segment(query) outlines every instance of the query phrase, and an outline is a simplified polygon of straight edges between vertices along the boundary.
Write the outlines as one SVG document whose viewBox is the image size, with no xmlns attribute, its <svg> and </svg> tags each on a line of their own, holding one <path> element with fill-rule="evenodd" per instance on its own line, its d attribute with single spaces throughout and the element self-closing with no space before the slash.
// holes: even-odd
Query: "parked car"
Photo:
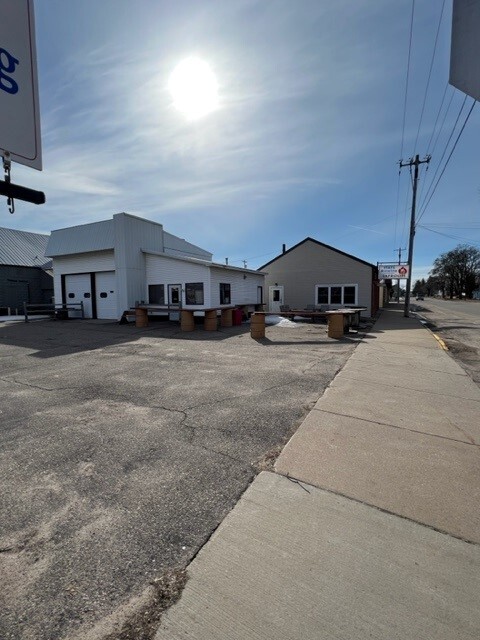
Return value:
<svg viewBox="0 0 480 640">
<path fill-rule="evenodd" d="M 416 299 L 418 301 L 423 301 L 424 299 L 424 295 L 422 294 L 417 294 Z"/>
</svg>

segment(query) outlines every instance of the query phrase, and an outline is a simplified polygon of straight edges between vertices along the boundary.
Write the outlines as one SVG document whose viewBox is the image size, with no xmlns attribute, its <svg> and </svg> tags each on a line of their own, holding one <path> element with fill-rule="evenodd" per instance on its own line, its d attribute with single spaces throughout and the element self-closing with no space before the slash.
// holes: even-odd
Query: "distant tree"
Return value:
<svg viewBox="0 0 480 640">
<path fill-rule="evenodd" d="M 412 292 L 414 295 L 421 294 L 425 294 L 426 292 L 426 282 L 424 278 L 423 279 L 417 280 L 416 281 L 413 287 Z"/>
<path fill-rule="evenodd" d="M 444 297 L 461 297 L 464 295 L 471 300 L 474 291 L 480 282 L 480 250 L 472 246 L 466 245 L 459 245 L 454 249 L 446 253 L 440 255 L 435 261 L 430 276 L 438 285 Z"/>
</svg>

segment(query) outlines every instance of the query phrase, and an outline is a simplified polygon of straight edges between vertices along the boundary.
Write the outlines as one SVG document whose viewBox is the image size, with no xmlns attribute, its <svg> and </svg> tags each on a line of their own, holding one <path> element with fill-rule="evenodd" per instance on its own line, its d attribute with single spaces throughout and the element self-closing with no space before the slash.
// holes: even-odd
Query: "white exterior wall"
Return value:
<svg viewBox="0 0 480 640">
<path fill-rule="evenodd" d="M 119 318 L 123 311 L 133 306 L 136 301 L 145 299 L 145 282 L 146 272 L 145 255 L 141 250 L 163 251 L 163 226 L 157 223 L 137 218 L 128 214 L 122 213 L 114 215 L 115 253 L 115 259 L 117 290 L 117 314 Z"/>
<path fill-rule="evenodd" d="M 146 283 L 144 280 L 144 287 L 141 299 L 148 301 L 148 286 L 152 284 L 163 284 L 165 287 L 165 296 L 167 296 L 167 284 L 180 284 L 182 287 L 182 305 L 186 305 L 185 298 L 185 284 L 195 282 L 204 282 L 204 307 L 211 306 L 210 295 L 210 267 L 202 264 L 196 264 L 180 260 L 150 254 L 146 254 Z"/>
<path fill-rule="evenodd" d="M 105 251 L 91 252 L 67 256 L 53 257 L 54 287 L 55 303 L 60 303 L 62 299 L 61 276 L 65 274 L 86 273 L 101 271 L 111 271 L 115 269 L 115 263 L 113 250 Z"/>
<path fill-rule="evenodd" d="M 259 274 L 253 274 L 249 272 L 244 273 L 237 271 L 220 268 L 211 267 L 210 271 L 211 293 L 211 306 L 220 306 L 220 283 L 231 283 L 231 304 L 236 305 L 257 304 L 257 286 L 263 286 L 263 298 L 265 302 L 265 295 L 264 276 Z"/>
</svg>

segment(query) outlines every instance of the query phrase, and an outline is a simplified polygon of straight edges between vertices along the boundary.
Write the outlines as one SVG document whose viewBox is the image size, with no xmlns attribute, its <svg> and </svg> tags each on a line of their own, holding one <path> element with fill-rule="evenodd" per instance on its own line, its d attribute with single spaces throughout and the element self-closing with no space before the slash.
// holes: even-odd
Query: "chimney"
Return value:
<svg viewBox="0 0 480 640">
<path fill-rule="evenodd" d="M 282 247 L 282 253 L 285 253 L 286 251 L 286 244 L 283 244 Z"/>
</svg>

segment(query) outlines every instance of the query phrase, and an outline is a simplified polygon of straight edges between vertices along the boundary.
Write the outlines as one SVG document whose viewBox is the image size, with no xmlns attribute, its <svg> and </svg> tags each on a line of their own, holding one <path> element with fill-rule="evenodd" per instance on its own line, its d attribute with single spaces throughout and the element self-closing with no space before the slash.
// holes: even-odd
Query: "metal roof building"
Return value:
<svg viewBox="0 0 480 640">
<path fill-rule="evenodd" d="M 35 233 L 0 227 L 0 315 L 22 312 L 24 302 L 37 304 L 50 303 L 53 295 L 53 283 L 52 276 L 46 271 L 52 268 L 52 262 L 45 255 L 47 244 L 49 239 L 48 235 Z"/>
<path fill-rule="evenodd" d="M 27 232 L 8 228 L 0 227 L 0 265 L 10 265 L 32 267 L 44 267 L 47 262 L 48 264 L 47 268 L 51 267 L 51 262 L 45 255 L 47 244 L 49 239 L 49 235 Z"/>
</svg>

